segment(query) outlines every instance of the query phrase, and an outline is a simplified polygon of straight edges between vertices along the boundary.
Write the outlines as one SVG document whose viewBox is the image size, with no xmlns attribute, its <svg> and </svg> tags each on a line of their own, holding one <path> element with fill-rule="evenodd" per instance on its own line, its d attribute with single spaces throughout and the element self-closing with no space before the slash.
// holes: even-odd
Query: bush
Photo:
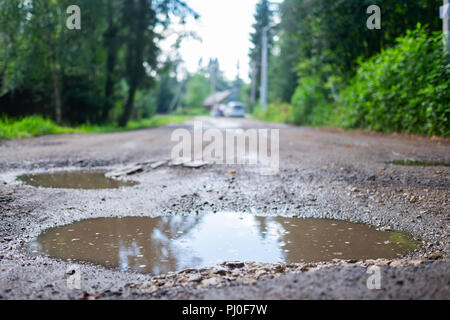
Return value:
<svg viewBox="0 0 450 320">
<path fill-rule="evenodd" d="M 71 130 L 67 128 L 60 127 L 50 120 L 42 118 L 41 116 L 32 116 L 17 120 L 12 119 L 4 116 L 0 120 L 0 139 L 5 139 L 24 138 L 49 134 L 62 133 L 67 132 L 71 132 Z"/>
<path fill-rule="evenodd" d="M 286 103 L 277 102 L 275 103 L 269 104 L 265 110 L 262 110 L 260 105 L 255 106 L 252 116 L 256 119 L 264 121 L 274 122 L 281 123 L 288 122 L 288 119 L 291 112 L 291 106 Z"/>
<path fill-rule="evenodd" d="M 342 85 L 342 80 L 338 77 L 333 75 L 333 68 L 329 65 L 319 65 L 311 60 L 307 60 L 300 63 L 297 68 L 299 79 L 299 83 L 291 99 L 292 109 L 288 121 L 297 125 L 324 125 L 329 123 L 335 108 L 334 104 L 337 99 L 337 92 Z"/>
<path fill-rule="evenodd" d="M 450 136 L 450 71 L 449 56 L 443 53 L 442 35 L 437 33 L 429 34 L 425 29 L 419 25 L 415 31 L 408 31 L 404 37 L 397 39 L 398 45 L 386 50 L 364 62 L 360 62 L 360 66 L 349 86 L 341 93 L 339 101 L 339 122 L 346 128 L 364 128 L 377 131 L 414 133 L 428 135 Z"/>
</svg>

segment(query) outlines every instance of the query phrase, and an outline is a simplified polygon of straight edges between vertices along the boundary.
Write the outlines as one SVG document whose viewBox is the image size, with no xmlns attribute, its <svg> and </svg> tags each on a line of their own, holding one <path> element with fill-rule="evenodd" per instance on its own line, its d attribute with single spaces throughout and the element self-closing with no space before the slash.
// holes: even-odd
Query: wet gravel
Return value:
<svg viewBox="0 0 450 320">
<path fill-rule="evenodd" d="M 399 159 L 409 159 L 450 163 L 450 140 L 384 135 L 323 129 L 297 128 L 282 125 L 280 129 L 280 172 L 274 176 L 260 176 L 257 168 L 250 166 L 218 166 L 208 165 L 198 168 L 163 165 L 152 168 L 151 164 L 170 158 L 170 135 L 174 127 L 168 127 L 115 134 L 51 136 L 5 142 L 0 147 L 0 299 L 314 299 L 448 299 L 450 283 L 449 261 L 450 167 L 428 167 L 398 166 L 385 163 Z M 67 285 L 69 262 L 31 254 L 26 249 L 26 244 L 46 229 L 93 217 L 152 216 L 176 214 L 191 214 L 199 211 L 234 211 L 273 215 L 339 219 L 370 224 L 382 228 L 409 232 L 422 243 L 419 249 L 402 259 L 367 261 L 338 261 L 316 264 L 266 264 L 237 262 L 209 269 L 184 271 L 156 277 L 107 269 L 89 264 L 78 264 L 81 271 L 81 290 L 70 290 Z M 34 188 L 15 180 L 20 174 L 94 168 L 113 171 L 145 162 L 144 171 L 127 177 L 141 183 L 130 188 L 96 191 Z M 367 268 L 372 265 L 380 266 L 382 278 L 380 290 L 369 290 L 366 285 Z M 240 119 L 240 128 L 267 127 L 262 123 Z M 227 127 L 221 120 L 203 119 L 212 126 Z"/>
</svg>

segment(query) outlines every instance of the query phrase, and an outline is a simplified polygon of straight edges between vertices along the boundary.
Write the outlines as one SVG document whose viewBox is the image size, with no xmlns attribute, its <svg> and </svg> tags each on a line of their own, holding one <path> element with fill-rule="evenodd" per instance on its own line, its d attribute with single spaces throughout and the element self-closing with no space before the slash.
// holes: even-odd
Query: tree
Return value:
<svg viewBox="0 0 450 320">
<path fill-rule="evenodd" d="M 126 102 L 123 109 L 123 113 L 119 121 L 119 126 L 125 126 L 130 118 L 133 109 L 135 94 L 138 89 L 145 85 L 152 86 L 152 80 L 151 71 L 156 69 L 157 65 L 158 48 L 156 44 L 156 39 L 160 36 L 155 33 L 155 28 L 158 23 L 166 27 L 170 22 L 171 16 L 180 16 L 182 23 L 187 15 L 196 15 L 183 1 L 177 0 L 124 0 L 123 11 L 123 18 L 122 23 L 127 31 L 125 67 L 125 78 L 129 86 Z"/>
<path fill-rule="evenodd" d="M 188 108 L 194 109 L 198 108 L 202 108 L 204 100 L 210 95 L 211 91 L 211 86 L 210 82 L 206 76 L 200 73 L 195 73 L 197 74 L 192 75 L 188 81 L 187 97 L 187 101 L 186 101 Z"/>
<path fill-rule="evenodd" d="M 261 64 L 262 56 L 261 52 L 262 48 L 262 41 L 263 29 L 268 26 L 272 23 L 273 16 L 273 12 L 270 7 L 270 2 L 267 0 L 260 0 L 256 6 L 256 12 L 254 16 L 255 22 L 253 25 L 254 30 L 251 34 L 251 41 L 253 45 L 250 51 L 249 55 L 251 63 L 251 68 L 253 71 L 251 76 L 252 82 L 252 91 L 251 100 L 253 103 L 258 99 L 259 95 L 259 90 L 261 83 Z M 269 49 L 272 43 L 271 37 L 269 37 Z"/>
<path fill-rule="evenodd" d="M 102 112 L 102 120 L 104 121 L 108 118 L 108 114 L 113 106 L 114 91 L 116 79 L 116 65 L 118 57 L 118 52 L 120 48 L 119 28 L 116 16 L 117 16 L 117 2 L 106 0 L 107 14 L 107 28 L 104 34 L 104 42 L 107 53 L 106 64 L 105 94 L 105 101 Z"/>
</svg>

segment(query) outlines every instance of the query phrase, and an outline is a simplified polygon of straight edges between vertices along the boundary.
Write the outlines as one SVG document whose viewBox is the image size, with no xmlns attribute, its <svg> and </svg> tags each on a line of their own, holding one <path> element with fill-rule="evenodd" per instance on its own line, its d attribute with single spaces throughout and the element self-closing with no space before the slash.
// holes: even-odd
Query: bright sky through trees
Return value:
<svg viewBox="0 0 450 320">
<path fill-rule="evenodd" d="M 179 52 L 185 61 L 188 71 L 193 72 L 197 70 L 199 60 L 201 57 L 206 65 L 210 58 L 218 58 L 222 69 L 228 79 L 234 79 L 236 76 L 238 60 L 240 64 L 240 77 L 248 81 L 249 69 L 249 59 L 248 55 L 250 46 L 250 35 L 254 21 L 254 13 L 257 0 L 186 0 L 190 7 L 200 14 L 200 20 L 189 19 L 184 29 L 187 31 L 194 31 L 202 40 L 202 42 L 191 39 L 184 41 Z"/>
</svg>

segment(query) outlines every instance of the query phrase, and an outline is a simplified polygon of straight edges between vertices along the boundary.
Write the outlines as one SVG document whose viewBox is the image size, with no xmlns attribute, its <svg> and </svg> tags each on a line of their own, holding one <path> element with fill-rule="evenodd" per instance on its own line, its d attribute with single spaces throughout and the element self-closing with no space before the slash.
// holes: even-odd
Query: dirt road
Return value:
<svg viewBox="0 0 450 320">
<path fill-rule="evenodd" d="M 273 176 L 260 175 L 254 166 L 238 165 L 208 165 L 198 168 L 165 165 L 129 177 L 141 183 L 131 188 L 92 191 L 36 188 L 20 183 L 16 177 L 24 173 L 86 168 L 111 170 L 130 164 L 169 160 L 174 142 L 169 141 L 173 130 L 179 127 L 192 129 L 192 122 L 139 131 L 96 135 L 61 135 L 0 142 L 0 299 L 69 299 L 92 298 L 117 299 L 216 299 L 361 299 L 450 298 L 449 245 L 450 197 L 450 166 L 400 166 L 387 163 L 396 160 L 412 160 L 450 163 L 450 140 L 412 137 L 277 125 L 247 120 L 201 118 L 205 128 L 231 129 L 280 128 L 280 172 Z M 408 232 L 421 242 L 421 247 L 409 256 L 396 260 L 358 261 L 335 261 L 331 263 L 284 265 L 246 263 L 242 269 L 239 265 L 231 265 L 224 270 L 216 269 L 191 270 L 154 277 L 148 275 L 118 271 L 81 263 L 82 290 L 70 290 L 67 285 L 67 270 L 71 263 L 31 254 L 24 249 L 27 244 L 45 229 L 92 217 L 145 216 L 151 217 L 176 213 L 190 213 L 202 210 L 253 212 L 291 216 L 341 219 Z M 367 289 L 367 266 L 381 266 L 381 290 Z"/>
</svg>

